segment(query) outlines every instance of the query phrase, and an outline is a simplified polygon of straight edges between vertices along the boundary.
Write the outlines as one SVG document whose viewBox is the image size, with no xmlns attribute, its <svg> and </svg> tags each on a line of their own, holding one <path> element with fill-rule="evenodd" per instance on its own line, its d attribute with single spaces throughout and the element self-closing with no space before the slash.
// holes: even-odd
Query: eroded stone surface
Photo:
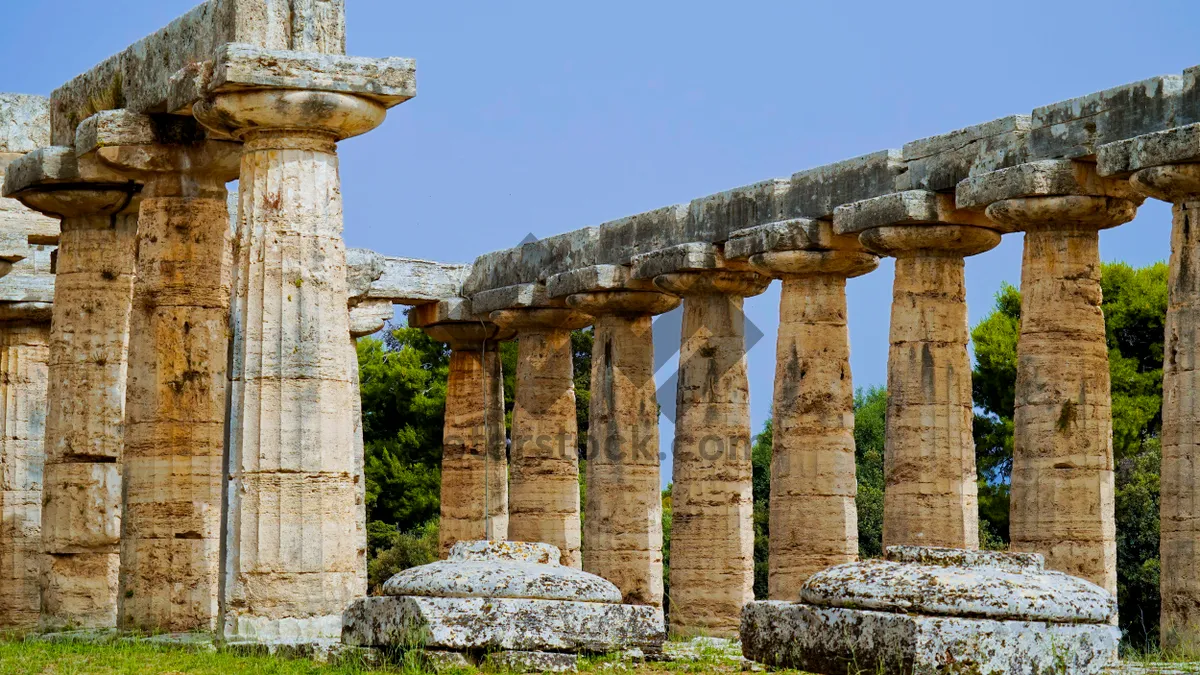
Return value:
<svg viewBox="0 0 1200 675">
<path fill-rule="evenodd" d="M 0 93 L 0 153 L 27 153 L 50 144 L 50 119 L 49 100 L 45 97 L 21 94 Z"/>
<path fill-rule="evenodd" d="M 1060 624 L 1035 621 L 1005 621 L 951 617 L 935 617 L 838 608 L 822 608 L 800 603 L 766 601 L 749 603 L 744 610 L 741 635 L 744 655 L 769 666 L 794 668 L 827 675 L 842 675 L 848 669 L 926 675 L 937 673 L 978 673 L 982 675 L 1038 675 L 1046 672 L 1099 673 L 1116 661 L 1120 630 L 1114 626 L 1099 624 Z"/>
<path fill-rule="evenodd" d="M 632 648 L 658 653 L 665 638 L 662 609 L 645 606 L 529 599 L 443 598 L 400 596 L 384 596 L 356 599 L 344 613 L 342 639 L 347 645 L 370 646 L 403 646 L 458 650 L 502 650 L 606 653 Z"/>
<path fill-rule="evenodd" d="M 573 654 L 533 651 L 503 651 L 488 654 L 484 661 L 486 665 L 504 672 L 531 673 L 551 673 L 574 672 L 577 667 L 578 657 Z"/>
<path fill-rule="evenodd" d="M 390 578 L 383 586 L 383 595 L 395 596 L 515 598 L 617 603 L 621 602 L 621 593 L 615 585 L 595 575 L 561 565 L 489 560 L 450 559 L 408 569 Z"/>
</svg>

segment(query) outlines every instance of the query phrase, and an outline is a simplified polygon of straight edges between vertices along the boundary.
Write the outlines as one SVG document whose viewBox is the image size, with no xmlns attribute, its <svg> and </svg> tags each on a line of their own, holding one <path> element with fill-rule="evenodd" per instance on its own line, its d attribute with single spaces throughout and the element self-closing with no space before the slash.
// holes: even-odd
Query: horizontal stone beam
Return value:
<svg viewBox="0 0 1200 675">
<path fill-rule="evenodd" d="M 209 0 L 169 24 L 58 88 L 51 96 L 51 144 L 73 146 L 76 127 L 87 117 L 104 110 L 126 108 L 141 113 L 167 112 L 171 78 L 181 70 L 212 59 L 218 47 L 230 43 L 241 43 L 268 49 L 340 54 L 345 52 L 345 23 L 344 0 Z"/>
<path fill-rule="evenodd" d="M 364 249 L 352 249 L 347 251 L 348 276 L 351 297 L 366 300 L 388 300 L 394 304 L 409 305 L 419 305 L 460 296 L 464 279 L 469 270 L 469 265 L 444 263 L 408 258 L 383 256 Z"/>
</svg>

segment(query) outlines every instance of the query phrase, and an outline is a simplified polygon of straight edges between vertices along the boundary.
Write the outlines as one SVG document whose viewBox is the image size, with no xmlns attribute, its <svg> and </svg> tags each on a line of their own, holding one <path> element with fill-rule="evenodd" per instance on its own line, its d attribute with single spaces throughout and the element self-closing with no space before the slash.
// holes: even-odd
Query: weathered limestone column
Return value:
<svg viewBox="0 0 1200 675">
<path fill-rule="evenodd" d="M 433 339 L 448 343 L 451 349 L 444 421 L 439 540 L 440 554 L 444 558 L 458 541 L 503 540 L 508 539 L 508 462 L 506 452 L 504 400 L 502 371 L 498 348 L 501 341 L 512 337 L 511 332 L 501 331 L 496 324 L 484 321 L 450 320 L 438 309 L 442 302 L 414 307 L 409 314 L 409 326 L 422 328 Z"/>
<path fill-rule="evenodd" d="M 583 569 L 613 582 L 622 590 L 624 603 L 662 606 L 662 508 L 658 424 L 652 327 L 653 316 L 676 308 L 680 298 L 652 290 L 605 290 L 572 294 L 566 298 L 571 307 L 595 317 L 593 344 L 587 462 L 587 498 L 584 521 Z"/>
<path fill-rule="evenodd" d="M 1200 162 L 1200 125 L 1194 124 L 1099 147 L 1098 172 L 1105 176 L 1131 178 L 1133 188 L 1143 194 L 1173 204 L 1165 341 L 1161 447 L 1160 540 L 1161 647 L 1186 655 L 1200 652 L 1200 470 L 1200 396 L 1195 395 L 1200 389 Z"/>
<path fill-rule="evenodd" d="M 549 543 L 561 549 L 563 565 L 579 568 L 581 564 L 576 401 L 573 380 L 571 331 L 592 324 L 592 317 L 566 308 L 524 308 L 493 311 L 490 320 L 504 329 L 516 330 L 518 345 L 515 403 L 511 435 L 508 538 L 514 541 Z"/>
<path fill-rule="evenodd" d="M 61 218 L 48 368 L 48 400 L 42 520 L 41 624 L 45 627 L 110 627 L 116 624 L 121 508 L 121 469 L 127 354 L 137 228 L 137 186 L 91 163 L 77 162 L 73 148 L 52 147 L 34 151 L 11 164 L 5 178 L 4 193 L 43 213 Z"/>
<path fill-rule="evenodd" d="M 856 237 L 834 235 L 830 221 L 799 219 L 735 232 L 726 246 L 726 257 L 747 258 L 756 269 L 782 280 L 774 397 L 768 592 L 771 600 L 796 600 L 806 578 L 821 569 L 858 560 L 854 426 L 854 391 L 850 372 L 845 280 L 873 271 L 878 265 L 877 257 L 863 251 Z"/>
<path fill-rule="evenodd" d="M 1025 164 L 972 177 L 959 185 L 958 205 L 981 210 L 1003 228 L 1025 231 L 1022 276 L 1022 300 L 1014 422 L 1014 454 L 1011 489 L 1010 528 L 1012 550 L 1043 553 L 1049 567 L 1089 580 L 1116 593 L 1116 557 L 1110 380 L 1100 282 L 1099 230 L 1131 221 L 1140 202 L 1127 182 L 1101 179 L 1092 164 L 1059 159 Z"/>
<path fill-rule="evenodd" d="M 217 93 L 195 108 L 198 121 L 245 142 L 241 163 L 239 228 L 234 249 L 234 292 L 231 315 L 233 331 L 225 533 L 222 566 L 221 626 L 226 638 L 306 640 L 340 635 L 342 609 L 366 590 L 357 531 L 361 487 L 355 480 L 359 458 L 355 457 L 353 365 L 347 343 L 349 332 L 348 299 L 336 141 L 368 131 L 384 121 L 386 106 L 368 98 L 326 91 L 259 90 Z"/>
<path fill-rule="evenodd" d="M 107 111 L 86 119 L 78 128 L 76 151 L 144 184 L 139 215 L 137 270 L 130 327 L 123 472 L 124 495 L 118 601 L 118 624 L 125 629 L 178 632 L 214 630 L 217 611 L 229 307 L 232 254 L 226 182 L 236 178 L 241 148 L 237 143 L 205 140 L 203 130 L 189 117 L 157 119 L 124 111 Z"/>
<path fill-rule="evenodd" d="M 677 634 L 705 634 L 724 637 L 737 635 L 742 606 L 753 599 L 752 438 L 746 368 L 743 299 L 763 292 L 772 279 L 753 272 L 730 269 L 712 244 L 685 244 L 634 258 L 634 277 L 651 278 L 660 289 L 684 298 L 673 455 L 673 514 L 670 575 L 670 630 Z"/>
<path fill-rule="evenodd" d="M 955 210 L 952 196 L 917 190 L 895 193 L 838 207 L 833 221 L 838 234 L 858 234 L 863 246 L 876 253 L 896 257 L 889 349 L 883 545 L 923 545 L 973 549 L 978 547 L 978 516 L 968 329 L 963 258 L 989 250 L 1001 241 L 995 226 L 980 214 Z"/>
</svg>

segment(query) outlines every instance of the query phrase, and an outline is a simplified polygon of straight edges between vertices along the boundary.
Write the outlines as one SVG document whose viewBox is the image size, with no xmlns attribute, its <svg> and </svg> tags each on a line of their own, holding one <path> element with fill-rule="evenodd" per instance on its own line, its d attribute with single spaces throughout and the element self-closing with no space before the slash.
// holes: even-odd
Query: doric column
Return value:
<svg viewBox="0 0 1200 675">
<path fill-rule="evenodd" d="M 409 312 L 409 326 L 422 328 L 432 338 L 449 344 L 451 352 L 447 385 L 442 455 L 439 542 L 441 556 L 445 557 L 453 545 L 459 541 L 504 540 L 508 538 L 508 463 L 506 453 L 505 415 L 502 370 L 498 348 L 501 341 L 513 337 L 511 332 L 501 331 L 496 324 L 463 316 L 458 319 L 449 318 L 439 309 L 450 303 L 443 302 L 418 306 Z"/>
<path fill-rule="evenodd" d="M 958 198 L 960 206 L 981 209 L 1003 229 L 1025 231 L 1021 286 L 1022 294 L 1014 420 L 1014 451 L 1011 488 L 1010 537 L 1012 550 L 1043 553 L 1049 567 L 1089 580 L 1116 593 L 1116 555 L 1110 383 L 1104 318 L 1101 308 L 1099 230 L 1131 221 L 1140 202 L 1126 182 L 1100 179 L 1093 164 L 1050 159 L 974 176 L 959 185 Z"/>
<path fill-rule="evenodd" d="M 12 163 L 6 176 L 4 192 L 40 212 L 61 217 L 61 235 L 57 257 L 54 305 L 49 349 L 45 471 L 43 476 L 41 616 L 42 626 L 112 627 L 116 622 L 121 506 L 121 471 L 127 354 L 137 226 L 136 185 L 91 163 L 77 162 L 73 148 L 41 148 Z"/>
<path fill-rule="evenodd" d="M 862 250 L 856 237 L 834 235 L 830 221 L 799 219 L 735 232 L 726 246 L 726 257 L 748 258 L 754 268 L 782 280 L 773 411 L 768 593 L 771 600 L 796 600 L 804 581 L 817 570 L 858 560 L 854 426 L 854 392 L 850 370 L 845 279 L 868 273 L 878 266 L 877 257 Z"/>
<path fill-rule="evenodd" d="M 354 388 L 348 339 L 348 299 L 336 141 L 368 131 L 384 121 L 385 106 L 373 100 L 347 94 L 293 90 L 254 90 L 218 93 L 194 108 L 200 122 L 244 141 L 240 173 L 239 225 L 234 251 L 230 409 L 221 600 L 222 632 L 228 638 L 307 640 L 340 635 L 342 609 L 366 591 L 357 532 L 360 486 L 355 484 L 356 466 L 353 411 Z"/>
<path fill-rule="evenodd" d="M 569 308 L 531 308 L 494 310 L 490 320 L 503 328 L 516 331 L 518 346 L 515 401 L 511 437 L 508 539 L 516 541 L 549 543 L 561 549 L 563 565 L 579 568 L 581 564 L 576 401 L 573 379 L 571 331 L 592 324 L 591 317 Z"/>
<path fill-rule="evenodd" d="M 742 606 L 753 599 L 753 510 L 749 389 L 746 370 L 744 298 L 762 293 L 772 279 L 754 272 L 728 269 L 719 251 L 710 244 L 685 244 L 634 258 L 634 277 L 651 278 L 660 289 L 684 298 L 673 451 L 672 524 L 670 571 L 670 631 L 679 634 L 707 634 L 725 637 L 737 635 Z"/>
<path fill-rule="evenodd" d="M 629 290 L 582 283 L 567 298 L 568 305 L 594 317 L 586 481 L 588 487 L 584 516 L 583 569 L 613 582 L 621 589 L 625 603 L 661 606 L 663 593 L 662 562 L 662 508 L 658 424 L 652 327 L 653 316 L 676 308 L 680 302 L 679 298 L 656 291 L 649 282 L 640 282 L 645 288 Z M 587 268 L 566 273 L 578 277 L 589 276 Z M 627 276 L 626 268 L 621 267 L 620 276 Z"/>
<path fill-rule="evenodd" d="M 978 517 L 970 365 L 963 257 L 987 251 L 999 243 L 1000 235 L 982 215 L 955 210 L 952 196 L 923 191 L 904 191 L 839 207 L 834 214 L 835 229 L 841 234 L 858 233 L 861 243 L 871 251 L 896 258 L 888 365 L 883 546 L 914 545 L 972 548 L 978 547 Z"/>
<path fill-rule="evenodd" d="M 206 141 L 203 130 L 189 117 L 157 119 L 124 111 L 105 111 L 83 121 L 77 134 L 77 156 L 92 158 L 143 184 L 139 221 L 136 278 L 130 328 L 123 473 L 124 494 L 117 620 L 121 628 L 173 632 L 214 630 L 217 613 L 222 466 L 226 404 L 226 372 L 232 247 L 225 182 L 237 177 L 240 145 L 226 141 Z"/>
<path fill-rule="evenodd" d="M 1115 177 L 1131 176 L 1133 187 L 1145 195 L 1171 203 L 1173 208 L 1163 369 L 1163 397 L 1161 447 L 1160 542 L 1161 647 L 1181 653 L 1195 653 L 1200 646 L 1200 470 L 1200 397 L 1195 393 L 1200 391 L 1200 163 L 1200 125 L 1193 124 L 1100 147 L 1098 173 Z"/>
</svg>

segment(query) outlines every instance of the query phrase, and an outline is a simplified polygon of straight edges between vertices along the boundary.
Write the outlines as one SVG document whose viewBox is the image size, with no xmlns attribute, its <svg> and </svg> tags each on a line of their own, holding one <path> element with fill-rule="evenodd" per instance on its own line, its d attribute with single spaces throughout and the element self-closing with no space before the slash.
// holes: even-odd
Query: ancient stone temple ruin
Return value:
<svg viewBox="0 0 1200 675">
<path fill-rule="evenodd" d="M 345 248 L 336 143 L 381 125 L 390 109 L 416 95 L 413 60 L 346 56 L 343 2 L 211 0 L 43 97 L 0 94 L 0 372 L 0 625 L 216 632 L 226 640 L 309 641 L 341 637 L 345 612 L 366 594 L 363 456 L 354 339 L 380 330 L 397 305 L 409 306 L 408 321 L 450 347 L 443 473 L 441 551 L 469 563 L 479 540 L 540 543 L 557 550 L 563 568 L 580 568 L 613 586 L 586 601 L 662 611 L 664 586 L 653 318 L 681 306 L 668 623 L 672 633 L 732 636 L 754 621 L 750 426 L 743 303 L 780 279 L 769 573 L 769 600 L 836 606 L 828 569 L 857 561 L 855 467 L 845 281 L 874 271 L 882 255 L 896 259 L 889 356 L 884 541 L 904 565 L 905 547 L 976 549 L 978 532 L 964 259 L 993 249 L 1007 233 L 1025 234 L 1012 499 L 1012 550 L 1039 556 L 970 561 L 953 569 L 1003 569 L 1036 585 L 1046 569 L 1067 574 L 1098 611 L 1057 621 L 1105 624 L 1116 582 L 1111 405 L 1099 279 L 1099 231 L 1129 222 L 1146 197 L 1174 204 L 1163 414 L 1162 521 L 1162 626 L 1168 645 L 1193 645 L 1200 634 L 1200 484 L 1192 474 L 1200 453 L 1196 318 L 1200 295 L 1195 218 L 1200 195 L 1200 66 L 884 150 L 445 265 Z M 577 429 L 570 331 L 590 325 L 595 333 L 589 430 Z M 498 343 L 519 342 L 511 442 L 506 444 Z M 588 431 L 586 513 L 581 513 L 577 437 Z M 421 606 L 436 591 L 397 583 L 390 595 Z M 226 184 L 240 181 L 232 210 Z"/>
</svg>

